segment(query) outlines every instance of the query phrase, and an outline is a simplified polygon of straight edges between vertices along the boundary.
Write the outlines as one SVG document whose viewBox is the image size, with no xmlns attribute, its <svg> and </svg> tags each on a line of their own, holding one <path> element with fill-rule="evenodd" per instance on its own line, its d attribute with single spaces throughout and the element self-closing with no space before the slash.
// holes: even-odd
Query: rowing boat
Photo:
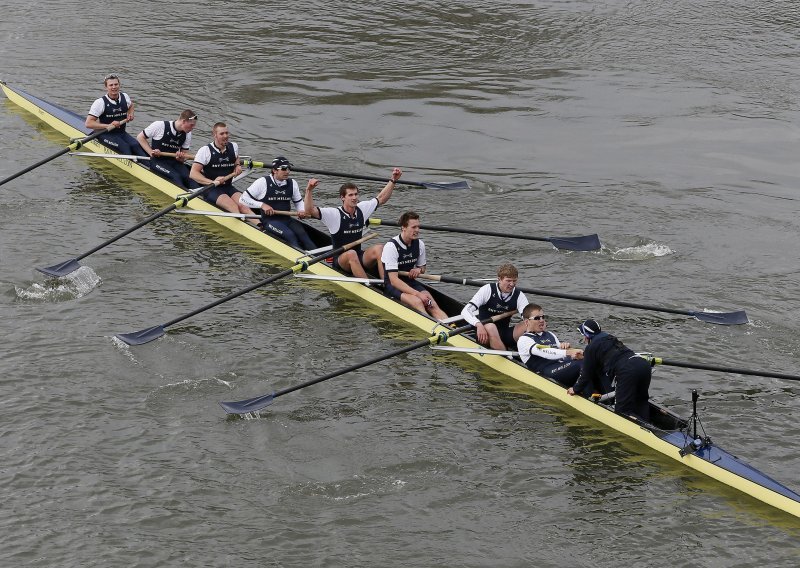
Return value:
<svg viewBox="0 0 800 568">
<path fill-rule="evenodd" d="M 454 336 L 447 341 L 453 346 L 465 349 L 465 355 L 473 358 L 496 371 L 538 390 L 577 412 L 610 428 L 670 458 L 763 502 L 800 518 L 800 495 L 719 447 L 707 437 L 701 437 L 692 431 L 693 421 L 679 416 L 660 405 L 651 402 L 651 422 L 647 423 L 618 414 L 605 402 L 597 402 L 577 396 L 569 396 L 563 387 L 530 371 L 519 362 L 502 356 L 475 352 L 480 347 L 470 336 Z M 331 280 L 331 284 L 409 325 L 431 334 L 443 329 L 439 323 L 385 296 L 377 289 L 363 283 L 335 280 L 341 275 L 324 262 L 308 267 L 309 272 Z M 84 138 L 87 134 L 83 117 L 4 83 L 0 84 L 7 98 L 69 138 Z M 294 263 L 303 253 L 238 219 L 212 216 L 212 220 L 236 234 Z M 154 174 L 145 166 L 127 159 L 115 159 L 110 162 L 173 199 L 186 190 Z M 430 289 L 442 309 L 450 315 L 457 315 L 463 306 L 460 302 L 437 289 Z M 211 213 L 219 211 L 214 205 L 195 199 L 186 206 L 192 209 Z M 329 236 L 308 225 L 309 235 L 322 246 L 330 243 Z M 115 153 L 94 140 L 83 147 L 100 155 Z"/>
</svg>

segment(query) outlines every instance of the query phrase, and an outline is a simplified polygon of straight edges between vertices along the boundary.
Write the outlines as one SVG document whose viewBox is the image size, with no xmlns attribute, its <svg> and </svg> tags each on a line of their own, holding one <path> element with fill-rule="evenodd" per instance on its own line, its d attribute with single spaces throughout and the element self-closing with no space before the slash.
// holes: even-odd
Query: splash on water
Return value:
<svg viewBox="0 0 800 568">
<path fill-rule="evenodd" d="M 57 278 L 49 278 L 42 282 L 35 282 L 26 288 L 15 286 L 16 293 L 19 298 L 25 300 L 44 302 L 58 302 L 72 300 L 83 297 L 94 289 L 101 281 L 100 277 L 89 267 L 84 266 L 66 276 Z"/>
<path fill-rule="evenodd" d="M 610 251 L 613 259 L 620 261 L 638 261 L 661 257 L 675 253 L 669 246 L 654 242 L 642 242 L 634 246 L 622 248 L 615 251 Z"/>
</svg>

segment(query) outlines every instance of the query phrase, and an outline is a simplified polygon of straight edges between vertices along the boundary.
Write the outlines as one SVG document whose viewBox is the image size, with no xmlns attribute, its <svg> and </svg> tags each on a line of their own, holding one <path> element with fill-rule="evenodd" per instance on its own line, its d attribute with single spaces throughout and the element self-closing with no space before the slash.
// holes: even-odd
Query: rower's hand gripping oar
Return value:
<svg viewBox="0 0 800 568">
<path fill-rule="evenodd" d="M 142 227 L 177 208 L 184 206 L 191 200 L 203 194 L 218 184 L 213 183 L 197 189 L 188 194 L 178 197 L 174 203 L 148 217 L 135 225 L 111 238 L 90 250 L 76 257 L 58 264 L 47 267 L 37 268 L 37 270 L 47 275 L 55 277 L 62 277 L 76 270 L 81 266 L 78 261 L 96 252 Z M 233 178 L 233 173 L 224 178 L 224 181 Z"/>
<path fill-rule="evenodd" d="M 70 145 L 49 157 L 46 158 L 0 181 L 0 186 L 50 161 L 71 151 L 77 150 L 90 141 L 95 139 L 100 136 L 113 130 L 118 126 L 111 124 L 107 128 L 98 130 L 91 134 L 77 140 L 74 140 Z M 119 122 L 125 124 L 128 120 L 127 118 Z"/>
<path fill-rule="evenodd" d="M 517 287 L 520 291 L 529 294 L 611 305 L 631 308 L 690 316 L 704 322 L 722 325 L 732 325 L 745 324 L 749 322 L 748 318 L 744 310 L 732 312 L 711 312 L 675 309 L 615 300 L 611 300 L 571 294 L 559 293 L 523 287 Z M 479 287 L 486 284 L 482 281 L 465 278 L 450 277 L 422 273 L 417 278 Z"/>
<path fill-rule="evenodd" d="M 653 356 L 647 353 L 640 353 L 639 355 L 650 361 L 652 366 L 659 365 L 672 366 L 692 369 L 712 371 L 746 375 L 759 376 L 787 380 L 800 381 L 800 376 L 796 375 L 766 371 L 762 371 L 702 364 L 670 360 Z"/>
<path fill-rule="evenodd" d="M 449 232 L 517 239 L 549 242 L 558 249 L 577 251 L 592 251 L 601 249 L 601 244 L 597 234 L 573 237 L 544 237 L 523 235 L 453 227 L 421 225 L 420 230 L 442 231 Z M 369 218 L 369 225 L 383 225 L 395 227 L 400 227 L 399 223 L 387 221 L 376 218 Z"/>
<path fill-rule="evenodd" d="M 317 175 L 363 180 L 367 181 L 388 182 L 389 178 L 328 171 L 294 167 L 293 166 L 292 171 Z M 471 189 L 467 181 L 449 182 L 440 183 L 411 181 L 403 179 L 397 179 L 396 183 L 431 189 Z M 258 168 L 270 167 L 263 162 L 251 161 L 244 161 L 248 166 Z"/>
<path fill-rule="evenodd" d="M 246 414 L 259 411 L 272 403 L 274 399 L 284 395 L 373 364 L 423 347 L 445 343 L 449 338 L 474 329 L 470 324 L 454 329 L 443 329 L 427 338 L 398 349 L 379 355 L 368 360 L 333 372 L 285 389 L 245 400 L 219 403 L 227 414 Z M 490 323 L 509 317 L 516 312 L 510 311 L 482 320 L 482 323 Z"/>
<path fill-rule="evenodd" d="M 124 334 L 116 334 L 117 338 L 129 345 L 141 345 L 157 339 L 166 333 L 165 328 L 173 325 L 200 313 L 275 281 L 295 273 L 305 271 L 310 266 L 324 260 L 329 257 L 338 255 L 345 251 L 356 247 L 368 240 L 379 235 L 372 233 L 358 240 L 306 260 L 298 261 L 294 266 L 238 291 L 232 293 L 207 305 L 182 316 L 173 319 L 166 323 L 135 332 Z"/>
</svg>

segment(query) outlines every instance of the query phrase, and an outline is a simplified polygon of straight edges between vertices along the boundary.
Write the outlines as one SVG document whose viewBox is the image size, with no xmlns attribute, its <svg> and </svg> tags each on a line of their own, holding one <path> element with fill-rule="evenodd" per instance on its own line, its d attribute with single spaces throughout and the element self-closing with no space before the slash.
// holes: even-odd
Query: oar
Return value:
<svg viewBox="0 0 800 568">
<path fill-rule="evenodd" d="M 351 179 L 382 182 L 387 183 L 390 178 L 336 172 L 304 168 L 292 167 L 292 171 L 317 175 L 321 175 Z M 396 183 L 431 189 L 470 189 L 468 181 L 446 182 L 440 183 L 411 181 L 403 179 L 399 179 Z M 244 162 L 249 166 L 259 168 L 269 167 L 269 165 L 263 162 L 251 161 Z"/>
<path fill-rule="evenodd" d="M 188 209 L 176 209 L 174 213 L 207 216 L 229 217 L 243 219 L 261 219 L 263 216 L 256 214 L 249 214 L 215 211 L 204 211 Z M 297 216 L 297 211 L 277 211 L 276 209 L 273 213 L 277 215 L 290 216 Z"/>
<path fill-rule="evenodd" d="M 197 189 L 186 195 L 178 197 L 174 203 L 148 217 L 135 225 L 98 245 L 90 250 L 76 257 L 55 265 L 47 267 L 37 268 L 38 271 L 53 277 L 62 277 L 80 268 L 80 264 L 78 261 L 100 250 L 160 217 L 181 206 L 185 206 L 190 200 L 203 194 L 215 186 L 213 183 Z M 229 179 L 233 177 L 232 173 L 224 179 Z"/>
<path fill-rule="evenodd" d="M 431 349 L 438 351 L 472 353 L 482 355 L 496 355 L 508 357 L 509 356 L 517 356 L 520 354 L 516 351 L 504 350 L 498 350 L 483 348 L 456 347 L 452 346 L 432 346 Z"/>
<path fill-rule="evenodd" d="M 113 159 L 125 159 L 133 161 L 150 160 L 155 157 L 147 156 L 130 155 L 88 152 L 69 152 L 70 156 L 90 157 L 94 158 Z M 163 152 L 156 158 L 165 157 L 176 157 L 176 153 Z M 194 155 L 190 154 L 185 154 L 185 158 L 188 160 L 194 160 Z"/>
<path fill-rule="evenodd" d="M 344 282 L 357 283 L 361 283 L 369 285 L 374 284 L 383 284 L 384 280 L 377 278 L 363 278 L 357 277 L 335 276 L 302 273 L 300 274 L 295 274 L 296 278 L 312 279 L 319 280 Z"/>
<path fill-rule="evenodd" d="M 523 287 L 517 288 L 527 294 L 545 296 L 624 307 L 690 316 L 704 322 L 722 325 L 730 325 L 745 324 L 749 322 L 748 318 L 744 310 L 732 312 L 709 312 L 668 308 L 622 301 L 597 298 L 572 294 L 559 293 Z M 426 274 L 422 274 L 417 278 L 466 285 L 482 287 L 486 282 L 473 279 Z"/>
<path fill-rule="evenodd" d="M 398 349 L 377 356 L 362 362 L 333 372 L 285 389 L 245 400 L 226 402 L 219 402 L 227 414 L 246 414 L 259 411 L 272 403 L 274 399 L 284 395 L 350 372 L 366 367 L 373 364 L 426 346 L 444 343 L 451 337 L 459 335 L 474 328 L 470 324 L 454 329 L 443 330 L 427 338 Z M 516 312 L 510 311 L 481 321 L 487 323 L 509 317 Z"/>
<path fill-rule="evenodd" d="M 146 156 L 101 153 L 93 152 L 69 152 L 70 156 L 86 157 L 108 159 L 124 159 L 134 161 L 150 160 L 152 157 Z"/>
<path fill-rule="evenodd" d="M 141 345 L 154 340 L 165 334 L 166 328 L 242 295 L 263 286 L 292 274 L 307 270 L 309 266 L 324 260 L 331 256 L 335 256 L 345 251 L 358 246 L 362 243 L 378 235 L 373 233 L 358 240 L 328 252 L 319 255 L 306 260 L 298 261 L 294 266 L 269 277 L 259 282 L 224 297 L 182 316 L 173 319 L 166 323 L 135 332 L 124 334 L 117 334 L 116 337 L 129 345 Z"/>
<path fill-rule="evenodd" d="M 115 129 L 117 127 L 113 124 L 104 129 L 98 130 L 91 134 L 70 143 L 67 147 L 52 155 L 0 181 L 0 186 L 58 157 L 67 153 L 78 149 L 88 142 L 102 135 Z M 128 121 L 125 119 L 119 123 L 122 124 Z"/>
<path fill-rule="evenodd" d="M 421 225 L 420 229 L 425 230 L 440 231 L 507 238 L 549 242 L 558 249 L 577 251 L 589 251 L 598 250 L 602 247 L 597 234 L 573 237 L 546 237 L 523 235 L 510 233 L 494 232 L 464 228 L 425 225 Z M 388 226 L 399 227 L 399 223 L 387 221 L 376 218 L 369 218 L 369 225 L 384 225 Z"/>
<path fill-rule="evenodd" d="M 639 354 L 655 365 L 662 365 L 679 367 L 692 369 L 731 373 L 782 379 L 787 380 L 800 381 L 800 376 L 796 375 L 766 371 L 761 371 L 737 368 L 694 363 L 670 360 L 652 356 L 648 354 Z"/>
</svg>

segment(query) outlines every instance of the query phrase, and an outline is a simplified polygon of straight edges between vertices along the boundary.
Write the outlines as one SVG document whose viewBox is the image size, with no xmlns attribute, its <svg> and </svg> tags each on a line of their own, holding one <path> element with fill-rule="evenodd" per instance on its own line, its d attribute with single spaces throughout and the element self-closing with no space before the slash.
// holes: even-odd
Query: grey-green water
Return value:
<svg viewBox="0 0 800 568">
<path fill-rule="evenodd" d="M 165 200 L 114 168 L 66 156 L 0 188 L 0 386 L 1 565 L 11 566 L 619 566 L 797 566 L 798 521 L 679 466 L 466 359 L 418 352 L 281 398 L 258 420 L 228 422 L 217 403 L 282 388 L 419 338 L 418 332 L 320 284 L 286 281 L 199 316 L 152 345 L 122 349 L 111 336 L 162 322 L 269 275 L 279 262 L 197 219 L 165 218 L 89 258 L 78 282 L 49 282 L 33 268 L 71 258 L 167 204 Z M 413 207 L 425 222 L 549 236 L 599 233 L 606 247 L 600 254 L 561 253 L 542 243 L 427 233 L 430 272 L 485 277 L 504 259 L 518 264 L 525 286 L 688 309 L 748 310 L 750 326 L 720 327 L 662 314 L 543 298 L 555 331 L 574 342 L 576 321 L 594 316 L 633 347 L 674 359 L 797 373 L 798 365 L 798 59 L 800 12 L 788 2 L 523 2 L 514 4 L 310 1 L 281 4 L 200 1 L 191 3 L 11 2 L 0 20 L 0 79 L 84 114 L 102 91 L 102 77 L 113 70 L 139 105 L 133 132 L 191 106 L 201 117 L 194 148 L 207 141 L 212 122 L 226 120 L 243 153 L 265 160 L 282 153 L 301 166 L 380 176 L 397 164 L 412 181 L 470 180 L 470 192 L 399 189 L 380 214 L 390 219 Z M 795 489 L 800 488 L 797 386 L 788 381 L 660 368 L 654 376 L 652 396 L 687 415 L 691 388 L 700 389 L 703 421 L 714 441 Z M 0 104 L 0 179 L 62 148 L 63 139 L 4 100 Z M 337 180 L 325 178 L 318 199 L 335 205 Z M 466 301 L 474 290 L 448 285 L 447 290 Z"/>
</svg>

